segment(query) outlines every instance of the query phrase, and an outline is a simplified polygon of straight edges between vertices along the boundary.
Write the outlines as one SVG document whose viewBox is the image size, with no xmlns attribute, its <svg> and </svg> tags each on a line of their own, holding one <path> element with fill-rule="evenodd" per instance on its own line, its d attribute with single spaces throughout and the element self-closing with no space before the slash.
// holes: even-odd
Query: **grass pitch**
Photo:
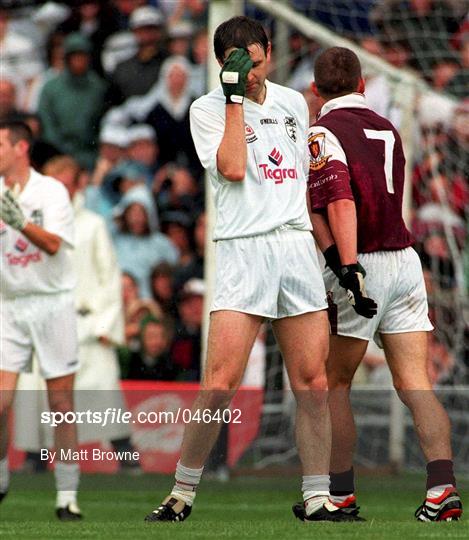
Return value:
<svg viewBox="0 0 469 540">
<path fill-rule="evenodd" d="M 172 477 L 147 475 L 138 477 L 93 475 L 83 476 L 79 500 L 85 519 L 80 523 L 59 523 L 54 516 L 54 503 L 53 478 L 51 474 L 36 475 L 14 475 L 10 492 L 0 506 L 0 539 L 54 538 L 67 539 L 83 538 L 114 539 L 137 539 L 156 538 L 164 540 L 195 539 L 260 539 L 264 540 L 303 539 L 406 539 L 469 538 L 469 513 L 460 522 L 427 524 L 416 522 L 412 514 L 424 496 L 424 480 L 422 476 L 380 477 L 363 476 L 357 480 L 361 515 L 369 520 L 364 523 L 337 524 L 332 523 L 304 524 L 295 519 L 291 511 L 291 504 L 300 498 L 298 478 L 265 478 L 241 477 L 222 484 L 202 479 L 193 513 L 186 522 L 178 524 L 153 524 L 143 522 L 144 516 L 160 503 L 172 485 Z M 467 510 L 469 507 L 469 480 L 459 484 Z"/>
</svg>

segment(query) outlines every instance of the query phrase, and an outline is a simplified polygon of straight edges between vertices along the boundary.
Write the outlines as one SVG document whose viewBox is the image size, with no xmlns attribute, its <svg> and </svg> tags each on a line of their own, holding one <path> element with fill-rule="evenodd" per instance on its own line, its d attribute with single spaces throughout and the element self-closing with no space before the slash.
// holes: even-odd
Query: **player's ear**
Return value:
<svg viewBox="0 0 469 540">
<path fill-rule="evenodd" d="M 19 140 L 15 145 L 21 155 L 25 155 L 28 154 L 30 145 L 29 144 L 27 141 L 23 140 Z"/>
<path fill-rule="evenodd" d="M 271 56 L 272 46 L 270 41 L 269 40 L 267 47 L 266 54 L 266 58 L 268 62 L 271 60 Z"/>
<path fill-rule="evenodd" d="M 357 90 L 358 93 L 362 93 L 362 95 L 365 91 L 365 80 L 362 76 L 359 81 L 358 87 Z"/>
<path fill-rule="evenodd" d="M 316 97 L 320 97 L 320 95 L 315 82 L 313 81 L 311 84 L 311 89 L 313 93 Z"/>
</svg>

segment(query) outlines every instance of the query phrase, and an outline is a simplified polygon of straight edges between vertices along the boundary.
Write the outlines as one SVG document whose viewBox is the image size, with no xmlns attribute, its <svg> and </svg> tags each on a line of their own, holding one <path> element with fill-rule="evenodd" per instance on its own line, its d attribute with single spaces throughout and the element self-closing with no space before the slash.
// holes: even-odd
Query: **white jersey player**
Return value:
<svg viewBox="0 0 469 540">
<path fill-rule="evenodd" d="M 76 323 L 73 291 L 75 280 L 67 250 L 73 243 L 73 211 L 66 189 L 57 181 L 39 174 L 30 167 L 29 154 L 31 131 L 24 123 L 18 121 L 0 122 L 0 220 L 1 272 L 0 291 L 2 330 L 0 337 L 0 392 L 2 396 L 0 407 L 0 501 L 5 495 L 9 486 L 7 454 L 7 416 L 13 400 L 19 373 L 28 369 L 33 350 L 37 356 L 42 376 L 47 380 L 50 410 L 65 413 L 73 411 L 73 377 L 78 368 Z M 74 520 L 82 518 L 75 500 L 79 477 L 79 465 L 67 458 L 76 448 L 75 424 L 61 424 L 55 430 L 55 472 L 57 491 L 57 516 L 63 520 Z"/>
<path fill-rule="evenodd" d="M 328 341 L 325 290 L 317 260 L 306 203 L 307 139 L 308 111 L 301 94 L 266 81 L 271 48 L 264 30 L 259 23 L 246 17 L 234 17 L 218 26 L 214 38 L 215 55 L 221 67 L 221 86 L 195 102 L 191 108 L 191 131 L 200 160 L 209 174 L 214 193 L 217 216 L 214 235 L 216 242 L 216 283 L 209 330 L 208 351 L 201 391 L 193 407 L 193 414 L 209 411 L 213 421 L 187 424 L 173 490 L 157 509 L 146 517 L 147 521 L 183 521 L 190 513 L 204 465 L 219 433 L 221 423 L 214 420 L 229 403 L 240 383 L 252 345 L 264 319 L 270 319 L 283 354 L 297 403 L 297 440 L 304 473 L 302 488 L 307 520 L 339 521 L 352 519 L 328 502 L 329 478 L 330 429 L 326 393 L 327 387 L 325 369 Z"/>
</svg>

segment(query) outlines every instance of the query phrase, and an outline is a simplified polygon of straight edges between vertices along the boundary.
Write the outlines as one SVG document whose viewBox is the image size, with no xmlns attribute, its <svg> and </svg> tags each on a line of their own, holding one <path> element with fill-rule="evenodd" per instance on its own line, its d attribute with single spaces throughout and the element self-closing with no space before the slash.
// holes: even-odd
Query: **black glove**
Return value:
<svg viewBox="0 0 469 540">
<path fill-rule="evenodd" d="M 231 52 L 224 63 L 220 73 L 220 79 L 224 94 L 226 98 L 226 103 L 229 104 L 235 103 L 242 104 L 244 100 L 246 89 L 246 82 L 247 76 L 253 65 L 253 63 L 246 49 L 239 48 Z"/>
<path fill-rule="evenodd" d="M 342 266 L 338 249 L 336 244 L 332 244 L 331 246 L 324 251 L 323 255 L 325 259 L 327 265 L 333 272 L 339 280 L 342 278 L 341 270 Z M 366 271 L 358 261 L 358 272 L 362 273 L 363 279 L 366 275 Z"/>
<path fill-rule="evenodd" d="M 359 268 L 358 264 L 353 264 L 340 267 L 341 276 L 339 281 L 340 286 L 346 289 L 349 303 L 352 305 L 356 313 L 366 318 L 370 319 L 377 314 L 377 305 L 375 301 L 367 297 L 366 294 L 364 284 L 364 277 Z"/>
</svg>

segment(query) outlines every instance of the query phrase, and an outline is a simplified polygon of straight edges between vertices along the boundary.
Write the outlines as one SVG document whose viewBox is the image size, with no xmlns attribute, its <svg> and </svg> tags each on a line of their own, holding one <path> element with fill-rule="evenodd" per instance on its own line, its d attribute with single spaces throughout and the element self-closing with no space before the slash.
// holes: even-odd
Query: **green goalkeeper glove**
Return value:
<svg viewBox="0 0 469 540">
<path fill-rule="evenodd" d="M 15 197 L 10 189 L 6 189 L 2 194 L 0 200 L 0 219 L 13 228 L 20 231 L 26 226 L 27 220 Z"/>
<path fill-rule="evenodd" d="M 245 49 L 240 48 L 231 52 L 229 56 L 224 63 L 220 73 L 220 79 L 227 104 L 242 104 L 244 100 L 246 89 L 246 82 L 247 76 L 253 65 L 253 63 L 248 53 Z"/>
</svg>

